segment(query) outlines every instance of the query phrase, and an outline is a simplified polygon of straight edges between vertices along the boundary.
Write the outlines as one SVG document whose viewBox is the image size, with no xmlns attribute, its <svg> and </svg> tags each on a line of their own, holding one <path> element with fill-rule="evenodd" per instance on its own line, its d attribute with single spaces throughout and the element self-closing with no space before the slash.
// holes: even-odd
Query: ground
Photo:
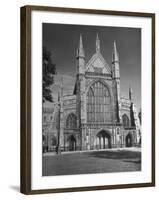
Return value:
<svg viewBox="0 0 159 200">
<path fill-rule="evenodd" d="M 61 155 L 50 154 L 50 153 L 43 155 L 43 169 L 42 176 L 65 175 L 81 174 L 100 173 L 121 172 L 136 171 L 140 171 L 141 169 L 141 153 L 139 149 L 133 149 L 129 149 L 107 150 L 83 152 L 62 153 Z"/>
</svg>

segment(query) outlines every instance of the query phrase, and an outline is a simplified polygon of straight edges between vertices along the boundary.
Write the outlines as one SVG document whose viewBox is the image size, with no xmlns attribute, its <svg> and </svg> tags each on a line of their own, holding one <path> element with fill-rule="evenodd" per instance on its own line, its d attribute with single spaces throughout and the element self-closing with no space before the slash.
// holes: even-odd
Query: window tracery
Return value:
<svg viewBox="0 0 159 200">
<path fill-rule="evenodd" d="M 92 85 L 89 90 L 87 94 L 87 122 L 106 122 L 111 121 L 112 112 L 111 111 L 111 98 L 110 93 L 108 89 L 104 84 L 99 81 L 92 84 Z"/>
<path fill-rule="evenodd" d="M 129 127 L 129 119 L 127 115 L 125 113 L 122 117 L 123 125 L 125 127 Z"/>
<path fill-rule="evenodd" d="M 77 118 L 75 114 L 71 113 L 72 114 L 69 114 L 66 120 L 66 128 L 72 129 L 73 128 L 77 128 Z"/>
</svg>

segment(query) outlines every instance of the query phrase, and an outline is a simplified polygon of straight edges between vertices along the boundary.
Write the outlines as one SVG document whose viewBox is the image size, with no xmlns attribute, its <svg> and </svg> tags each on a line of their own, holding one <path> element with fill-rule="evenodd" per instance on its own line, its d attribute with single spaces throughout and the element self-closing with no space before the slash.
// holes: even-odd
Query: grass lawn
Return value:
<svg viewBox="0 0 159 200">
<path fill-rule="evenodd" d="M 98 173 L 125 172 L 132 171 L 140 171 L 141 169 L 141 152 L 137 151 L 125 150 L 109 150 L 105 151 L 95 151 L 71 153 L 66 154 L 64 153 L 60 155 L 51 155 L 43 156 L 43 161 L 42 174 L 43 176 L 64 175 L 83 174 Z"/>
</svg>

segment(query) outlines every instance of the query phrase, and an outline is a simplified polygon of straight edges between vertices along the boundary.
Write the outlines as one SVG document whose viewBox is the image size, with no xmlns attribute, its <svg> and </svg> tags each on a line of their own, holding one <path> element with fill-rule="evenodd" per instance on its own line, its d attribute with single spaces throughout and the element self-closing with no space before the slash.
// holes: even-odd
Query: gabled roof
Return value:
<svg viewBox="0 0 159 200">
<path fill-rule="evenodd" d="M 88 62 L 86 65 L 86 72 L 97 72 L 95 71 L 107 74 L 111 74 L 111 70 L 108 64 L 101 54 L 100 52 L 96 52 Z"/>
</svg>

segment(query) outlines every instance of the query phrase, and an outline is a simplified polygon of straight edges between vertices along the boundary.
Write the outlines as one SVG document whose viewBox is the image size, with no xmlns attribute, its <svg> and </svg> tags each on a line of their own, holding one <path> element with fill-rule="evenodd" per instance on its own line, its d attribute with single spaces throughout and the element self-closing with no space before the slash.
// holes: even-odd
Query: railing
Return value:
<svg viewBox="0 0 159 200">
<path fill-rule="evenodd" d="M 111 77 L 111 74 L 104 74 L 100 72 L 86 72 L 86 76 L 98 76 L 107 77 Z"/>
<path fill-rule="evenodd" d="M 137 128 L 134 126 L 124 126 L 124 129 L 127 130 L 135 130 Z"/>
<path fill-rule="evenodd" d="M 109 126 L 113 127 L 117 126 L 115 127 L 119 126 L 123 126 L 122 125 L 121 123 L 115 123 L 115 124 L 111 122 L 105 122 L 107 123 L 103 122 L 104 123 L 98 122 L 86 122 L 88 123 L 84 123 L 83 122 L 82 127 L 92 126 L 104 126 L 102 127 L 106 126 L 105 127 Z M 98 128 L 99 127 L 97 127 L 97 128 Z"/>
</svg>

